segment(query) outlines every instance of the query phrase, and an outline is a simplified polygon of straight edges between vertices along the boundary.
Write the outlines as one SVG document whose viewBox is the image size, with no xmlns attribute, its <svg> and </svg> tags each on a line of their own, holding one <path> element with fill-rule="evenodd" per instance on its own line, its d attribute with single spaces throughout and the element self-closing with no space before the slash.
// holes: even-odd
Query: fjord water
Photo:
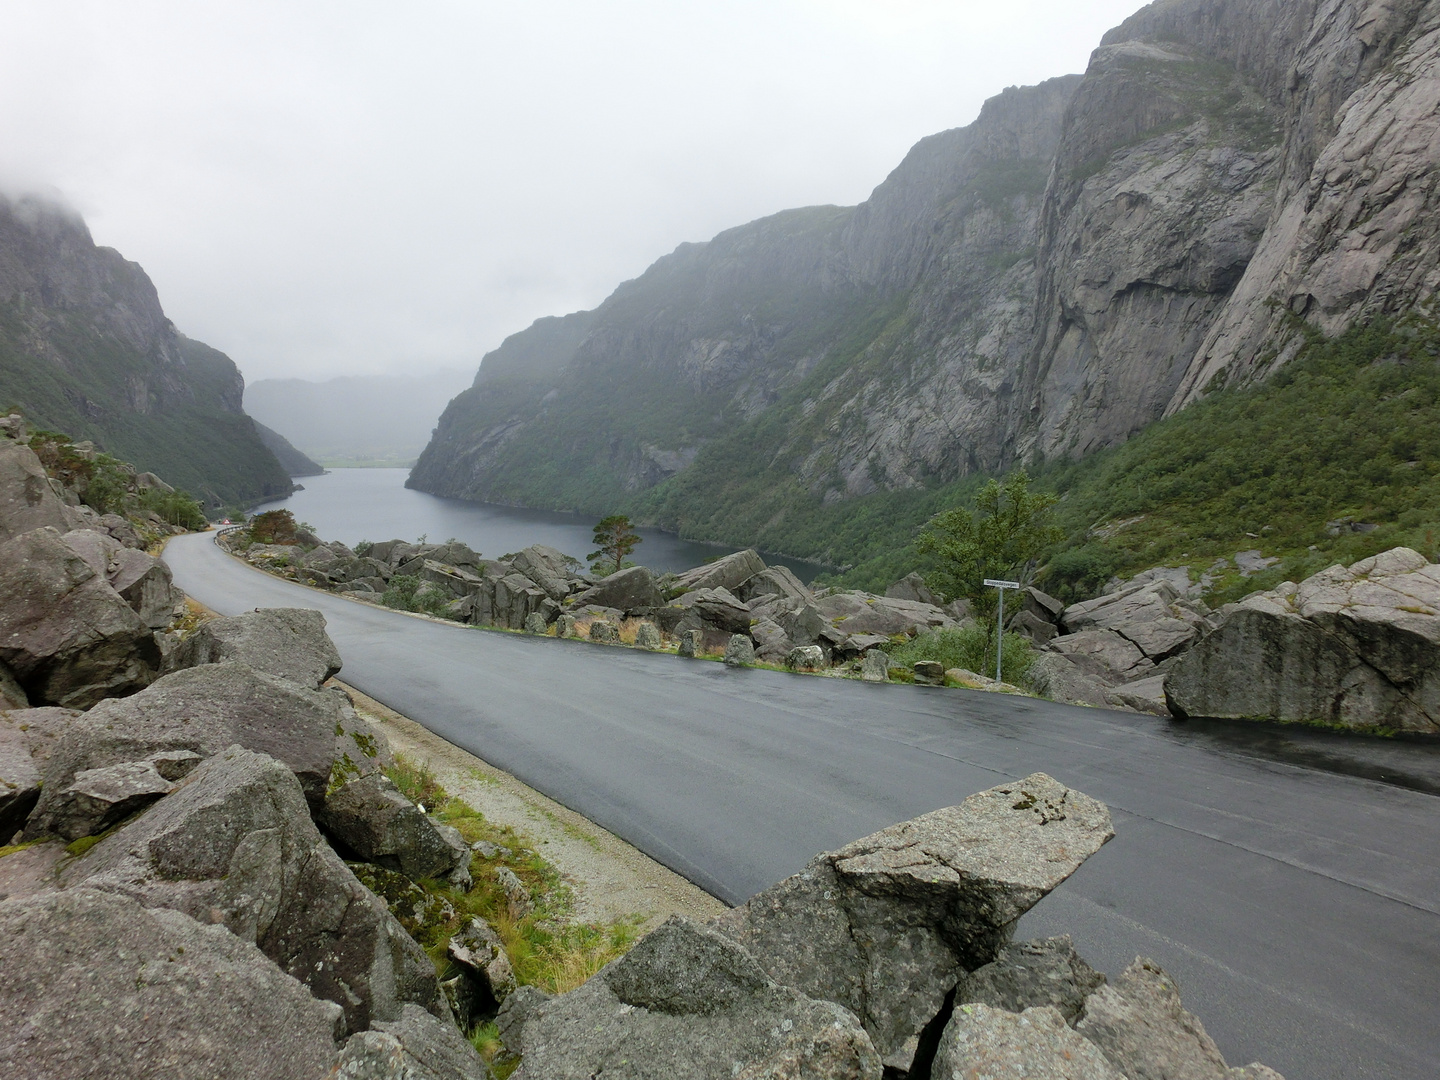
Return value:
<svg viewBox="0 0 1440 1080">
<path fill-rule="evenodd" d="M 322 538 L 353 545 L 363 540 L 378 541 L 398 537 L 412 542 L 423 535 L 431 542 L 459 539 L 489 559 L 515 552 L 535 543 L 546 544 L 580 560 L 593 549 L 592 533 L 596 517 L 510 507 L 443 498 L 405 488 L 406 469 L 335 469 L 323 475 L 303 478 L 303 490 L 255 508 L 259 511 L 284 508 L 313 527 Z M 688 541 L 661 530 L 640 528 L 643 541 L 632 556 L 635 561 L 660 572 L 684 570 L 736 550 L 729 546 Z M 766 554 L 767 563 L 785 565 L 806 583 L 825 568 L 819 564 Z"/>
</svg>

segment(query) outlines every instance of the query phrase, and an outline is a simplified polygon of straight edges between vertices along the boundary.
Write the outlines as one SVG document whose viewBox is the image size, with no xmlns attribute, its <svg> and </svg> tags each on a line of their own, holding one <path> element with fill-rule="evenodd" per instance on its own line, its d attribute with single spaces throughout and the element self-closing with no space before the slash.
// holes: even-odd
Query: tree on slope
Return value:
<svg viewBox="0 0 1440 1080">
<path fill-rule="evenodd" d="M 985 578 L 1011 579 L 1027 585 L 1033 577 L 1043 551 L 1063 538 L 1063 531 L 1051 521 L 1051 509 L 1058 500 L 1053 493 L 1031 491 L 1029 475 L 1023 469 L 1001 482 L 992 478 L 978 494 L 973 508 L 956 507 L 933 517 L 919 539 L 918 550 L 936 557 L 937 568 L 929 577 L 949 599 L 966 598 L 973 616 L 988 624 L 994 621 L 997 602 L 996 590 L 982 585 Z"/>
<path fill-rule="evenodd" d="M 592 541 L 598 548 L 586 557 L 596 572 L 606 574 L 615 572 L 623 567 L 627 556 L 642 542 L 642 538 L 636 533 L 630 519 L 624 515 L 611 515 L 598 522 L 594 529 Z"/>
</svg>

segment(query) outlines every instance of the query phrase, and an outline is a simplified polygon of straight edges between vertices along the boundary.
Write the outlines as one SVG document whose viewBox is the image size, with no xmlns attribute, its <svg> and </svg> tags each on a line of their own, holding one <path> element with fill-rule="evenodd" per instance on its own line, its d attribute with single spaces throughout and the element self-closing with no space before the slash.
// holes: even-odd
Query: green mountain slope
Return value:
<svg viewBox="0 0 1440 1080">
<path fill-rule="evenodd" d="M 95 247 L 82 221 L 70 212 L 35 199 L 0 200 L 0 407 L 19 408 L 35 425 L 86 440 L 145 471 L 153 471 L 214 507 L 288 494 L 292 487 L 285 469 L 261 440 L 253 421 L 242 412 L 243 378 L 227 355 L 177 333 L 162 311 L 153 286 L 141 268 L 110 249 Z"/>
</svg>

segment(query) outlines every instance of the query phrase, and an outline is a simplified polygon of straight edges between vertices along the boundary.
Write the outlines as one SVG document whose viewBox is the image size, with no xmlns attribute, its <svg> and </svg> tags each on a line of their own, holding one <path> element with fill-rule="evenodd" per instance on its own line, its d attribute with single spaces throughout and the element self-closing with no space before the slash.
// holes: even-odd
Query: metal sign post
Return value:
<svg viewBox="0 0 1440 1080">
<path fill-rule="evenodd" d="M 983 584 L 988 587 L 995 587 L 999 592 L 999 598 L 997 622 L 997 649 L 996 682 L 1002 682 L 1002 671 L 1004 608 L 1004 590 L 1009 589 L 1019 590 L 1020 586 L 1019 582 L 993 579 L 984 579 Z"/>
</svg>

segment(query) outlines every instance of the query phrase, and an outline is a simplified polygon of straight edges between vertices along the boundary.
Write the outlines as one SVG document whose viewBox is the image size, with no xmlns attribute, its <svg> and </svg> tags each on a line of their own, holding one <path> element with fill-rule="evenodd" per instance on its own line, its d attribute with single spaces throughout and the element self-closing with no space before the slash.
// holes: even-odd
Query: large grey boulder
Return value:
<svg viewBox="0 0 1440 1080">
<path fill-rule="evenodd" d="M 972 795 L 965 802 L 894 826 L 816 858 L 800 873 L 762 892 L 716 920 L 716 927 L 744 946 L 775 980 L 810 996 L 840 1003 L 860 1017 L 888 1067 L 909 1070 L 922 1032 L 966 973 L 995 960 L 1009 939 L 1016 921 L 1114 835 L 1106 807 L 1040 773 Z"/>
<path fill-rule="evenodd" d="M 1071 635 L 1089 631 L 1112 631 L 1122 637 L 1152 663 L 1157 663 L 1186 649 L 1205 625 L 1202 617 L 1189 607 L 1180 605 L 1180 595 L 1168 580 L 1161 578 L 1131 584 L 1115 592 L 1065 608 L 1061 618 L 1062 625 Z"/>
<path fill-rule="evenodd" d="M 29 447 L 5 438 L 0 438 L 0 544 L 34 529 L 51 527 L 62 533 L 73 528 L 73 516 L 54 491 L 39 459 Z"/>
<path fill-rule="evenodd" d="M 39 797 L 44 770 L 57 739 L 79 713 L 75 711 L 53 708 L 19 709 L 0 712 L 0 846 L 5 845 L 33 809 Z"/>
<path fill-rule="evenodd" d="M 331 783 L 317 819 L 327 832 L 359 858 L 416 879 L 447 877 L 457 871 L 468 871 L 470 849 L 461 843 L 459 852 L 423 811 L 403 795 L 383 772 L 376 771 L 344 783 Z"/>
<path fill-rule="evenodd" d="M 163 751 L 188 751 L 206 758 L 235 743 L 283 761 L 296 775 L 312 808 L 319 811 L 332 777 L 368 772 L 384 761 L 388 749 L 338 693 L 306 688 L 235 662 L 223 662 L 175 672 L 133 697 L 106 700 L 73 722 L 59 740 L 45 771 L 44 790 L 27 826 L 27 835 L 38 836 L 54 829 L 52 815 L 63 809 L 61 797 L 79 772 L 148 759 Z"/>
<path fill-rule="evenodd" d="M 767 570 L 767 566 L 755 550 L 747 549 L 684 572 L 675 577 L 669 591 L 674 595 L 700 589 L 725 589 L 733 593 L 740 589 L 753 578 Z"/>
<path fill-rule="evenodd" d="M 739 1076 L 752 1078 L 821 1077 L 837 1080 L 879 1080 L 883 1069 L 871 1041 L 852 1014 L 831 1002 L 812 1000 L 799 991 L 773 982 L 746 951 L 719 933 L 674 916 L 620 959 L 576 990 L 536 1005 L 529 1013 L 520 1034 L 523 1057 L 517 1080 L 586 1080 L 599 1075 L 652 1080 L 695 1080 Z"/>
<path fill-rule="evenodd" d="M 593 585 L 574 596 L 570 603 L 575 607 L 590 605 L 614 608 L 625 612 L 651 609 L 663 603 L 664 599 L 652 570 L 642 566 L 634 566 L 619 571 L 601 579 Z"/>
<path fill-rule="evenodd" d="M 963 979 L 956 995 L 957 1004 L 973 1003 L 986 1005 L 1019 1014 L 1030 1007 L 1049 1006 L 1057 1009 L 1068 1023 L 1073 1023 L 1085 1007 L 1086 998 L 1105 983 L 1105 976 L 1095 971 L 1078 955 L 1068 935 L 1012 944 L 1003 949 L 996 960 L 976 970 Z"/>
<path fill-rule="evenodd" d="M 1118 631 L 1106 628 L 1083 630 L 1057 637 L 1046 646 L 1047 650 L 1062 655 L 1084 673 L 1108 686 L 1150 677 L 1156 673 L 1156 666 L 1135 643 Z"/>
<path fill-rule="evenodd" d="M 1308 722 L 1359 729 L 1381 728 L 1430 733 L 1440 732 L 1440 568 L 1409 548 L 1397 548 L 1347 567 L 1333 566 L 1298 584 L 1288 583 L 1221 609 L 1217 626 L 1180 659 L 1166 676 L 1165 688 L 1171 712 L 1177 716 Z"/>
<path fill-rule="evenodd" d="M 392 1021 L 377 1021 L 370 1030 L 353 1034 L 341 1050 L 328 1080 L 475 1080 L 491 1075 L 484 1061 L 453 1023 L 441 1021 L 417 1006 L 407 1005 L 399 1019 Z"/>
<path fill-rule="evenodd" d="M 963 1004 L 956 1007 L 941 1036 L 930 1074 L 936 1080 L 1073 1080 L 1127 1080 L 1094 1045 L 1070 1028 L 1056 1009 L 1044 1006 L 1027 1009 L 1018 1014 L 981 1004 Z"/>
<path fill-rule="evenodd" d="M 508 955 L 498 934 L 482 919 L 474 918 L 450 939 L 447 945 L 447 956 L 464 970 L 486 1000 L 486 1012 L 494 1012 L 517 988 L 517 979 Z"/>
<path fill-rule="evenodd" d="M 342 660 L 327 632 L 324 614 L 312 609 L 277 608 L 260 609 L 237 616 L 212 619 L 202 624 L 166 658 L 166 672 L 228 661 L 244 663 L 255 670 L 309 687 L 318 687 L 341 670 Z"/>
<path fill-rule="evenodd" d="M 34 703 L 84 708 L 108 696 L 134 692 L 154 680 L 161 657 L 151 629 L 107 581 L 65 543 L 57 529 L 42 528 L 16 536 L 0 546 L 0 663 L 7 665 Z"/>
<path fill-rule="evenodd" d="M 62 540 L 99 575 L 105 578 L 116 591 L 152 629 L 163 629 L 174 620 L 176 609 L 185 595 L 174 586 L 169 568 L 159 559 L 139 550 L 125 546 L 108 534 L 91 529 L 75 529 L 63 535 Z"/>
<path fill-rule="evenodd" d="M 861 592 L 838 592 L 818 599 L 815 604 L 820 614 L 844 632 L 843 637 L 855 634 L 913 635 L 932 629 L 948 628 L 956 625 L 955 621 L 938 606 L 911 600 L 878 596 Z"/>
<path fill-rule="evenodd" d="M 460 568 L 448 565 L 433 559 L 423 559 L 417 568 L 405 571 L 416 577 L 423 583 L 437 588 L 450 597 L 459 598 L 477 594 L 484 586 L 484 578 Z"/>
<path fill-rule="evenodd" d="M 238 937 L 253 942 L 280 967 L 307 985 L 316 996 L 343 1007 L 347 1031 L 361 1030 L 377 1019 L 397 1019 L 407 1001 L 430 1007 L 446 1015 L 433 965 L 376 896 L 363 886 L 325 842 L 308 815 L 306 801 L 292 772 L 274 759 L 233 745 L 197 768 L 178 789 L 132 823 L 97 844 L 62 870 L 61 884 L 124 894 L 148 907 L 180 910 L 200 921 L 220 923 Z"/>
<path fill-rule="evenodd" d="M 1138 957 L 1119 976 L 1086 999 L 1084 1014 L 1075 1030 L 1099 1047 L 1113 1066 L 1129 1080 L 1225 1080 L 1230 1075 L 1224 1059 L 1198 1019 L 1182 1007 L 1178 990 L 1168 975 L 1153 962 Z"/>
<path fill-rule="evenodd" d="M 892 599 L 899 599 L 918 602 L 934 606 L 942 606 L 943 600 L 926 585 L 922 576 L 917 572 L 913 572 L 893 583 L 886 589 L 885 596 Z"/>
<path fill-rule="evenodd" d="M 679 632 L 690 629 L 713 630 L 728 634 L 748 633 L 753 618 L 748 606 L 723 587 L 707 588 L 691 590 L 670 602 L 665 611 L 680 610 L 681 616 L 673 628 Z"/>
<path fill-rule="evenodd" d="M 795 649 L 789 637 L 779 625 L 769 618 L 762 618 L 752 623 L 749 629 L 749 636 L 754 640 L 756 656 L 763 661 L 776 664 L 784 663 Z"/>
<path fill-rule="evenodd" d="M 1064 703 L 1106 707 L 1110 705 L 1110 684 L 1077 663 L 1071 656 L 1053 652 L 1040 652 L 1035 657 L 1027 677 L 1031 689 L 1042 696 Z"/>
<path fill-rule="evenodd" d="M 815 598 L 813 594 L 786 566 L 770 566 L 749 579 L 741 586 L 736 594 L 747 603 L 773 596 L 813 605 Z"/>
<path fill-rule="evenodd" d="M 724 653 L 723 661 L 726 666 L 732 667 L 749 666 L 754 664 L 756 656 L 753 643 L 749 636 L 738 633 L 731 636 Z"/>
<path fill-rule="evenodd" d="M 277 968 L 255 946 L 217 926 L 204 926 L 179 911 L 147 910 L 128 897 L 79 888 L 0 902 L 0 1023 L 0 1074 L 18 1080 L 77 1080 L 102 1076 L 110 1080 L 293 1080 L 323 1077 L 333 1058 L 340 1010 L 330 1002 L 316 1000 L 300 983 Z"/>
<path fill-rule="evenodd" d="M 532 545 L 513 556 L 511 562 L 516 571 L 526 576 L 542 589 L 553 601 L 563 601 L 572 590 L 576 577 L 571 568 L 571 562 L 561 551 L 545 545 Z"/>
<path fill-rule="evenodd" d="M 46 804 L 46 831 L 68 840 L 99 834 L 131 814 L 151 804 L 172 790 L 173 782 L 162 774 L 156 761 L 148 759 L 121 763 L 78 772 L 62 790 L 52 790 Z"/>
</svg>

